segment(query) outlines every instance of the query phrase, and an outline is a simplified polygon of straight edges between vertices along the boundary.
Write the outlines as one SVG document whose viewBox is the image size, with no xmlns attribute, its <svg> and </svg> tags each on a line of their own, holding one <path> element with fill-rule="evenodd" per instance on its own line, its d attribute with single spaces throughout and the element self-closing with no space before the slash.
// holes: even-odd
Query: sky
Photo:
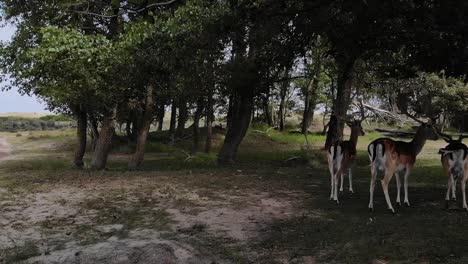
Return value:
<svg viewBox="0 0 468 264">
<path fill-rule="evenodd" d="M 15 88 L 9 91 L 0 91 L 0 113 L 15 112 L 31 112 L 42 113 L 47 112 L 45 105 L 40 103 L 35 97 L 21 96 Z M 4 25 L 0 27 L 0 41 L 4 42 L 8 42 L 11 38 L 15 31 L 14 25 Z M 0 83 L 0 87 L 3 88 L 5 85 L 5 83 Z"/>
</svg>

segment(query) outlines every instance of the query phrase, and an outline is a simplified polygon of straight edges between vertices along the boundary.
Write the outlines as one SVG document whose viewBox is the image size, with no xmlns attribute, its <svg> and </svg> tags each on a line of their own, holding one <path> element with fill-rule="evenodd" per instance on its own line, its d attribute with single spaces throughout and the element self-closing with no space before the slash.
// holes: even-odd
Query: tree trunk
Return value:
<svg viewBox="0 0 468 264">
<path fill-rule="evenodd" d="M 247 131 L 250 124 L 252 110 L 253 108 L 253 94 L 248 94 L 244 95 L 238 94 L 240 95 L 232 96 L 233 100 L 232 104 L 230 104 L 232 108 L 230 117 L 231 117 L 225 138 L 224 143 L 219 153 L 218 157 L 218 161 L 221 165 L 234 163 L 237 154 L 238 148 Z"/>
<path fill-rule="evenodd" d="M 313 59 L 314 66 L 311 79 L 306 89 L 305 94 L 305 99 L 304 104 L 305 106 L 303 115 L 302 128 L 302 133 L 307 133 L 310 129 L 312 125 L 317 98 L 319 85 L 321 66 L 321 61 L 320 54 L 316 54 Z"/>
<path fill-rule="evenodd" d="M 137 134 L 136 150 L 130 161 L 128 165 L 129 169 L 134 169 L 141 165 L 144 159 L 145 147 L 147 139 L 153 118 L 153 104 L 154 106 L 153 97 L 153 86 L 148 84 L 146 97 L 145 102 L 145 110 L 143 114 Z"/>
<path fill-rule="evenodd" d="M 100 131 L 95 150 L 91 163 L 91 167 L 94 169 L 99 170 L 105 169 L 110 149 L 111 148 L 112 138 L 115 132 L 115 123 L 117 108 L 115 105 L 109 112 L 104 115 L 103 120 L 102 126 Z"/>
<path fill-rule="evenodd" d="M 179 115 L 177 121 L 176 137 L 182 137 L 184 133 L 185 127 L 185 125 L 188 119 L 188 114 L 187 101 L 184 99 L 179 99 Z"/>
<path fill-rule="evenodd" d="M 135 112 L 132 114 L 133 118 L 132 119 L 134 120 L 130 123 L 132 124 L 131 129 L 131 135 L 130 139 L 131 143 L 136 143 L 138 131 L 140 126 L 141 126 L 140 122 L 139 117 L 141 114 L 141 112 L 137 111 L 139 112 Z"/>
<path fill-rule="evenodd" d="M 131 123 L 132 123 L 129 118 L 126 122 L 126 134 L 129 147 L 131 144 L 132 146 L 132 134 Z"/>
<path fill-rule="evenodd" d="M 203 113 L 204 107 L 204 101 L 203 97 L 200 97 L 197 101 L 197 108 L 194 114 L 192 129 L 193 127 L 193 144 L 192 153 L 196 153 L 199 149 L 200 134 L 199 123 L 201 117 Z"/>
<path fill-rule="evenodd" d="M 80 107 L 79 106 L 75 112 L 75 114 L 77 122 L 77 139 L 78 143 L 77 148 L 74 154 L 73 166 L 76 168 L 82 168 L 84 165 L 83 157 L 84 157 L 86 151 L 87 137 L 87 113 Z"/>
<path fill-rule="evenodd" d="M 165 107 L 164 103 L 162 103 L 159 105 L 158 114 L 157 112 L 158 124 L 157 131 L 162 131 L 164 122 L 165 111 Z"/>
<path fill-rule="evenodd" d="M 170 136 L 171 144 L 174 144 L 175 142 L 175 133 L 176 127 L 177 111 L 177 107 L 175 99 L 172 99 L 171 112 L 170 124 L 169 131 Z"/>
<path fill-rule="evenodd" d="M 286 103 L 287 87 L 288 89 L 287 84 L 290 84 L 286 81 L 284 81 L 281 87 L 280 94 L 280 102 L 278 114 L 279 125 L 279 129 L 280 131 L 284 131 L 285 129 L 285 119 Z"/>
<path fill-rule="evenodd" d="M 229 103 L 227 126 L 227 130 L 224 141 L 218 156 L 218 162 L 220 165 L 234 163 L 239 146 L 247 132 L 250 124 L 252 111 L 254 103 L 255 90 L 258 85 L 260 77 L 257 62 L 256 52 L 257 48 L 254 43 L 250 43 L 249 49 L 247 49 L 247 43 L 245 40 L 246 31 L 242 30 L 235 34 L 233 41 L 233 46 L 232 50 L 233 56 L 232 65 L 234 66 L 229 83 L 229 89 L 231 93 Z"/>
<path fill-rule="evenodd" d="M 268 125 L 270 127 L 274 126 L 273 125 L 273 119 L 271 114 L 269 102 L 270 98 L 270 94 L 269 87 L 267 93 L 263 96 L 262 101 L 264 116 L 265 121 Z"/>
<path fill-rule="evenodd" d="M 209 91 L 207 99 L 206 114 L 206 133 L 205 150 L 206 154 L 211 152 L 212 144 L 212 137 L 213 133 L 212 129 L 213 115 L 213 104 L 212 91 Z"/>
<path fill-rule="evenodd" d="M 98 123 L 96 119 L 93 115 L 90 115 L 89 119 L 90 119 L 91 134 L 92 144 L 92 150 L 94 151 L 96 147 L 97 141 L 99 137 Z"/>
<path fill-rule="evenodd" d="M 325 144 L 326 149 L 339 140 L 343 140 L 343 134 L 344 124 L 343 119 L 346 119 L 346 114 L 350 104 L 352 84 L 352 78 L 353 72 L 354 60 L 349 60 L 346 62 L 339 63 L 339 72 L 337 85 L 336 98 L 334 102 L 333 109 L 332 117 L 334 116 L 336 118 L 331 118 L 330 121 Z"/>
<path fill-rule="evenodd" d="M 230 97 L 229 95 L 228 105 L 228 109 L 226 119 L 226 128 L 230 127 L 231 126 L 230 122 L 232 119 L 232 113 L 234 97 L 231 95 Z"/>
</svg>

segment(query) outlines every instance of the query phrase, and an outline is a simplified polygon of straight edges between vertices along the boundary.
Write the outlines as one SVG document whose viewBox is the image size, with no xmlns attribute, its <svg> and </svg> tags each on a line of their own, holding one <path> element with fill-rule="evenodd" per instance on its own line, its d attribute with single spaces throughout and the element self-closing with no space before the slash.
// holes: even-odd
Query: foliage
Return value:
<svg viewBox="0 0 468 264">
<path fill-rule="evenodd" d="M 62 118 L 64 119 L 59 118 L 55 119 L 54 118 L 48 119 L 42 119 L 45 117 L 39 118 L 32 118 L 10 117 L 0 117 L 0 132 L 11 132 L 24 131 L 47 130 L 53 130 L 60 129 L 69 128 L 74 126 L 74 122 L 67 118 Z"/>
</svg>

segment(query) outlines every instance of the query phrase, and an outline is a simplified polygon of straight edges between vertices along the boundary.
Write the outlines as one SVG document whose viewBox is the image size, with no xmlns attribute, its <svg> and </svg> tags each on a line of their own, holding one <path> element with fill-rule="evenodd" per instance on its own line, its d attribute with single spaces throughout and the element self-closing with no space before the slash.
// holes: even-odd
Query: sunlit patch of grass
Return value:
<svg viewBox="0 0 468 264">
<path fill-rule="evenodd" d="M 173 222 L 169 214 L 164 209 L 155 207 L 154 201 L 142 195 L 137 202 L 130 201 L 127 196 L 130 195 L 120 192 L 110 192 L 99 197 L 88 199 L 82 204 L 83 209 L 97 211 L 92 221 L 96 225 L 114 225 L 119 224 L 123 226 L 114 234 L 122 238 L 127 236 L 130 231 L 136 228 L 149 228 L 161 231 L 168 231 L 171 223 Z"/>
<path fill-rule="evenodd" d="M 13 160 L 8 160 L 3 162 L 0 169 L 11 172 L 28 171 L 49 171 L 51 172 L 65 170 L 71 168 L 71 163 L 69 160 L 62 158 L 42 158 L 40 159 L 35 159 Z"/>
<path fill-rule="evenodd" d="M 153 152 L 158 153 L 168 153 L 176 151 L 176 148 L 167 144 L 164 144 L 160 142 L 156 142 L 152 141 L 153 142 L 148 142 L 145 147 L 145 151 L 149 153 Z"/>
<path fill-rule="evenodd" d="M 17 263 L 28 259 L 32 257 L 38 256 L 41 254 L 37 245 L 32 241 L 26 241 L 23 245 L 10 248 L 2 250 L 0 250 L 0 262 L 5 263 Z"/>
</svg>

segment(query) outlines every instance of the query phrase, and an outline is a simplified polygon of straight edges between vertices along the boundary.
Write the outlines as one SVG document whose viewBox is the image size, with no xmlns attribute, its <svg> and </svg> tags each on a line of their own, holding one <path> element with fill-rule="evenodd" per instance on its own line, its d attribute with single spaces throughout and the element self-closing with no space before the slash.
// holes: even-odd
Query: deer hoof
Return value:
<svg viewBox="0 0 468 264">
<path fill-rule="evenodd" d="M 396 213 L 394 209 L 392 208 L 388 208 L 389 212 L 393 214 L 395 214 Z"/>
<path fill-rule="evenodd" d="M 408 202 L 404 202 L 405 206 L 410 207 L 410 203 Z"/>
<path fill-rule="evenodd" d="M 373 213 L 374 212 L 374 208 L 372 207 L 370 207 L 368 208 L 370 213 Z"/>
<path fill-rule="evenodd" d="M 401 202 L 396 202 L 397 206 L 400 207 L 401 207 Z"/>
<path fill-rule="evenodd" d="M 449 209 L 450 207 L 450 200 L 446 200 L 445 203 L 445 209 Z"/>
<path fill-rule="evenodd" d="M 456 197 L 451 198 L 452 201 L 455 202 L 456 202 Z"/>
</svg>

